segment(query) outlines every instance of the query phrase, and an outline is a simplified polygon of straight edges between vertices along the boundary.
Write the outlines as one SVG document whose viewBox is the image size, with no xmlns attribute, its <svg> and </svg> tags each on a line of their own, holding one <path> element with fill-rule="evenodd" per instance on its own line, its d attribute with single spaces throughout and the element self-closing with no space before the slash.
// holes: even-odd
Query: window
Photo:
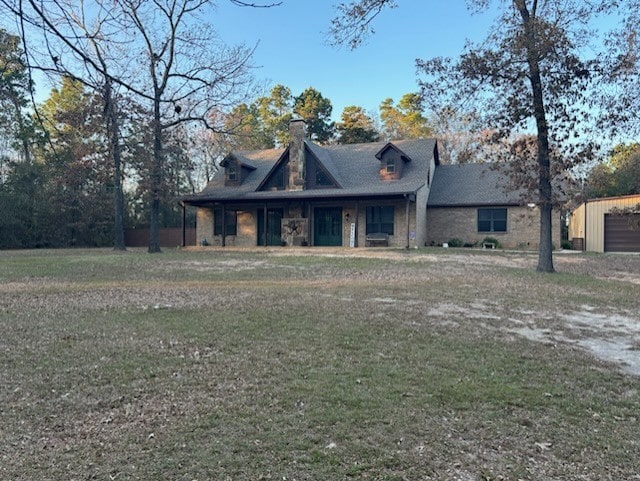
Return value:
<svg viewBox="0 0 640 481">
<path fill-rule="evenodd" d="M 390 235 L 394 234 L 394 206 L 371 206 L 366 208 L 366 234 L 385 233 Z"/>
<path fill-rule="evenodd" d="M 285 180 L 288 170 L 288 162 L 279 165 L 276 170 L 272 175 L 265 183 L 261 190 L 285 190 L 286 183 Z"/>
<path fill-rule="evenodd" d="M 227 166 L 226 170 L 227 174 L 227 180 L 233 182 L 234 182 L 238 180 L 238 168 L 236 164 L 232 163 Z"/>
<path fill-rule="evenodd" d="M 386 173 L 389 174 L 394 174 L 396 171 L 396 160 L 392 158 L 388 158 L 386 161 Z"/>
<path fill-rule="evenodd" d="M 478 232 L 507 232 L 507 208 L 482 208 L 478 210 Z"/>
<path fill-rule="evenodd" d="M 321 167 L 317 166 L 315 176 L 315 185 L 319 187 L 333 187 L 333 183 L 327 174 Z"/>
<path fill-rule="evenodd" d="M 237 235 L 237 211 L 231 210 L 225 210 L 225 235 Z M 222 218 L 223 209 L 214 209 L 214 235 L 223 235 Z"/>
</svg>

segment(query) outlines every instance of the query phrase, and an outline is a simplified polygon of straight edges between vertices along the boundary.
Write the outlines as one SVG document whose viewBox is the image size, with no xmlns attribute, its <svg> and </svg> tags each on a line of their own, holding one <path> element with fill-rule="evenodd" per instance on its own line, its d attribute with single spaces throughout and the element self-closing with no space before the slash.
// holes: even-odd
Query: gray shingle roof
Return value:
<svg viewBox="0 0 640 481">
<path fill-rule="evenodd" d="M 485 205 L 517 205 L 523 203 L 522 198 L 523 192 L 507 188 L 509 181 L 508 177 L 490 164 L 461 164 L 457 165 L 443 165 L 436 167 L 428 201 L 428 207 L 480 206 Z"/>
<path fill-rule="evenodd" d="M 425 185 L 428 175 L 428 169 L 433 158 L 436 145 L 435 139 L 393 141 L 395 145 L 413 160 L 405 165 L 401 180 L 382 180 L 379 174 L 380 162 L 374 155 L 388 143 L 384 142 L 330 146 L 319 146 L 308 141 L 304 143 L 338 182 L 342 188 L 293 191 L 256 191 L 262 182 L 286 150 L 276 149 L 247 152 L 235 152 L 234 155 L 242 162 L 255 167 L 239 186 L 224 186 L 224 175 L 219 172 L 201 193 L 182 198 L 187 202 L 237 200 L 249 200 L 256 201 L 280 198 L 305 198 L 403 194 L 415 192 Z"/>
</svg>

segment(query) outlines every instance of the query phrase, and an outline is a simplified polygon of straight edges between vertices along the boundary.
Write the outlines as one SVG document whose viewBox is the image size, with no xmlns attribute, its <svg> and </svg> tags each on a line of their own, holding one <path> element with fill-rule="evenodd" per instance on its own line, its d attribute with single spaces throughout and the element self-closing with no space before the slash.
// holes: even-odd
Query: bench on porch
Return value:
<svg viewBox="0 0 640 481">
<path fill-rule="evenodd" d="M 371 234 L 367 234 L 365 239 L 367 247 L 388 247 L 389 243 L 389 235 L 385 233 L 373 233 Z"/>
</svg>

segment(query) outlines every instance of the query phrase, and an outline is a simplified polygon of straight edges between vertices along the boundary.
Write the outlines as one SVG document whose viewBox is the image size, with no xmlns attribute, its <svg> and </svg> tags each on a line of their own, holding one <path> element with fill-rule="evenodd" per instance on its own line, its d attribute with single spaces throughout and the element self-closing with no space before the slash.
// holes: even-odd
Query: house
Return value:
<svg viewBox="0 0 640 481">
<path fill-rule="evenodd" d="M 640 194 L 595 199 L 584 202 L 571 212 L 569 219 L 569 237 L 575 249 L 596 252 L 640 252 L 640 230 L 638 226 L 640 215 L 627 213 L 623 215 L 615 215 L 615 209 L 632 209 L 640 204 Z"/>
<path fill-rule="evenodd" d="M 487 237 L 495 239 L 505 248 L 532 250 L 539 249 L 540 220 L 539 211 L 535 204 L 526 202 L 530 196 L 523 189 L 513 189 L 507 174 L 498 169 L 496 164 L 472 163 L 473 164 L 441 165 L 437 167 L 432 184 L 427 206 L 428 244 L 439 245 L 454 238 L 470 244 L 481 244 L 483 239 Z M 561 241 L 560 214 L 554 211 L 552 222 L 553 244 L 559 248 Z"/>
<path fill-rule="evenodd" d="M 537 208 L 523 207 L 513 194 L 505 194 L 496 172 L 483 165 L 444 166 L 439 163 L 436 139 L 423 139 L 361 144 L 320 146 L 308 140 L 304 120 L 293 120 L 290 125 L 291 142 L 287 148 L 247 152 L 231 152 L 221 163 L 222 170 L 200 193 L 182 198 L 183 205 L 197 206 L 196 240 L 198 244 L 225 246 L 373 246 L 416 247 L 446 242 L 453 237 L 472 242 L 490 236 L 497 238 L 506 247 L 537 247 L 538 235 Z"/>
</svg>

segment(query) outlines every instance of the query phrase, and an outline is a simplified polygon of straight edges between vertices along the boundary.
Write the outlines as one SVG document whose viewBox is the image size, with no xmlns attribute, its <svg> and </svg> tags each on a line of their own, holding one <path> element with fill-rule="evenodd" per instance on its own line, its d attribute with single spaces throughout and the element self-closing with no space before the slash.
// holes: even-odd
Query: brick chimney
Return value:
<svg viewBox="0 0 640 481">
<path fill-rule="evenodd" d="M 304 141 L 307 137 L 306 122 L 300 118 L 295 118 L 290 121 L 289 130 L 291 140 L 289 148 L 289 190 L 303 190 L 305 185 L 306 169 L 306 165 Z"/>
</svg>

